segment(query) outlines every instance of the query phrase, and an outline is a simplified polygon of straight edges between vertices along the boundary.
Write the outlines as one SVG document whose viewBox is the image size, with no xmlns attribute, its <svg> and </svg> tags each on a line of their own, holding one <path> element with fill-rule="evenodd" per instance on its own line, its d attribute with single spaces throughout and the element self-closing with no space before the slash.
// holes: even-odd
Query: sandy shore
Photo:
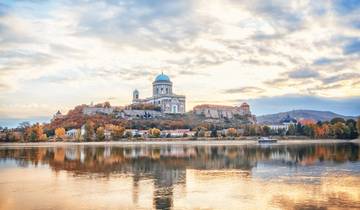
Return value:
<svg viewBox="0 0 360 210">
<path fill-rule="evenodd" d="M 19 147 L 59 147 L 79 145 L 99 146 L 108 145 L 130 146 L 149 145 L 234 145 L 232 146 L 241 145 L 258 145 L 257 140 L 160 140 L 162 141 L 152 140 L 146 141 L 118 141 L 96 142 L 42 142 L 20 143 L 0 143 L 0 148 Z M 344 140 L 322 139 L 316 139 L 312 140 L 280 140 L 276 143 L 270 145 L 279 145 L 302 144 L 314 144 L 335 143 L 339 143 L 350 142 L 360 144 L 360 139 L 350 140 Z"/>
</svg>

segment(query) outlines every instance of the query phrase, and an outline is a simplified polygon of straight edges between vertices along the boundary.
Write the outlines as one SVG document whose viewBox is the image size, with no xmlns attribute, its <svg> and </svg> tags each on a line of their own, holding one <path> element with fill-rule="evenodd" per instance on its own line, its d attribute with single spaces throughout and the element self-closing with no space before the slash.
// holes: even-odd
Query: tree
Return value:
<svg viewBox="0 0 360 210">
<path fill-rule="evenodd" d="M 43 126 L 38 123 L 34 124 L 32 127 L 33 131 L 35 134 L 35 138 L 36 138 L 35 140 L 39 141 L 46 140 L 46 137 L 44 140 L 43 131 Z"/>
<path fill-rule="evenodd" d="M 23 122 L 21 122 L 18 127 L 19 129 L 19 130 L 23 131 L 27 128 L 31 126 L 31 124 L 27 121 Z"/>
<path fill-rule="evenodd" d="M 309 137 L 313 137 L 311 138 L 315 137 L 315 135 L 314 126 L 312 125 L 305 125 L 303 129 L 304 130 L 304 134 Z"/>
<path fill-rule="evenodd" d="M 56 128 L 55 131 L 55 135 L 56 139 L 61 139 L 62 141 L 65 137 L 65 129 L 61 127 L 60 128 Z"/>
<path fill-rule="evenodd" d="M 211 131 L 211 132 L 210 136 L 213 137 L 218 137 L 217 131 L 214 127 Z"/>
<path fill-rule="evenodd" d="M 111 106 L 109 102 L 107 101 L 105 102 L 104 103 L 104 108 L 110 108 Z"/>
<path fill-rule="evenodd" d="M 345 120 L 343 118 L 337 117 L 335 118 L 333 118 L 330 122 L 331 124 L 335 124 L 339 122 L 344 123 L 345 123 Z"/>
<path fill-rule="evenodd" d="M 237 130 L 234 128 L 228 128 L 227 131 L 227 135 L 233 137 L 235 137 L 237 134 Z"/>
<path fill-rule="evenodd" d="M 195 136 L 198 137 L 204 137 L 205 135 L 205 133 L 207 129 L 204 127 L 201 126 L 196 128 Z"/>
<path fill-rule="evenodd" d="M 160 130 L 156 128 L 153 128 L 149 130 L 149 134 L 151 137 L 155 137 L 156 138 L 160 136 L 161 132 Z"/>
<path fill-rule="evenodd" d="M 360 116 L 357 120 L 356 126 L 357 128 L 358 133 L 360 136 Z"/>
<path fill-rule="evenodd" d="M 271 132 L 271 128 L 270 127 L 265 125 L 262 129 L 262 134 L 265 136 L 269 136 Z"/>
<path fill-rule="evenodd" d="M 129 138 L 129 139 L 133 137 L 131 136 L 133 136 L 131 131 L 126 131 L 124 135 L 125 138 Z"/>
<path fill-rule="evenodd" d="M 345 134 L 347 131 L 346 125 L 345 124 L 341 122 L 336 122 L 338 123 L 335 123 L 333 127 L 335 136 L 337 138 L 344 138 Z"/>
<path fill-rule="evenodd" d="M 91 141 L 93 139 L 94 133 L 94 123 L 91 121 L 87 121 L 84 127 L 85 129 L 84 139 L 87 141 Z"/>
<path fill-rule="evenodd" d="M 82 141 L 81 134 L 81 130 L 79 129 L 77 129 L 75 135 L 75 141 Z"/>
<path fill-rule="evenodd" d="M 299 123 L 297 123 L 296 128 L 296 135 L 304 135 L 304 133 L 303 126 Z"/>
<path fill-rule="evenodd" d="M 125 130 L 125 128 L 121 126 L 113 126 L 112 129 L 111 133 L 111 137 L 114 139 L 119 139 L 123 137 Z"/>
<path fill-rule="evenodd" d="M 103 141 L 105 138 L 105 131 L 103 127 L 98 127 L 96 131 L 96 137 L 97 141 Z"/>
<path fill-rule="evenodd" d="M 345 137 L 348 139 L 354 139 L 358 137 L 358 134 L 356 126 L 357 122 L 356 121 L 352 119 L 348 119 L 346 122 L 346 125 L 349 129 L 348 135 Z"/>
<path fill-rule="evenodd" d="M 292 124 L 290 124 L 288 128 L 287 135 L 295 135 L 296 131 L 296 129 L 294 125 Z"/>
</svg>

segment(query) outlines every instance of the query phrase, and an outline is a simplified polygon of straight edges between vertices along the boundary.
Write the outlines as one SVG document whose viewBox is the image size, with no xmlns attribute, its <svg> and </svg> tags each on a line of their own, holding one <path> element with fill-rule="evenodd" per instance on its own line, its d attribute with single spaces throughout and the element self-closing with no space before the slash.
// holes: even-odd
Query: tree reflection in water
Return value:
<svg viewBox="0 0 360 210">
<path fill-rule="evenodd" d="M 170 209 L 173 205 L 173 193 L 174 185 L 186 185 L 186 169 L 192 169 L 205 171 L 210 170 L 239 170 L 243 176 L 252 177 L 254 168 L 261 164 L 273 167 L 282 166 L 288 167 L 309 166 L 319 164 L 354 162 L 359 161 L 360 156 L 359 145 L 350 143 L 341 144 L 322 144 L 300 145 L 275 145 L 267 147 L 255 146 L 209 146 L 169 145 L 157 146 L 153 145 L 135 146 L 86 146 L 82 145 L 62 147 L 47 147 L 13 148 L 0 149 L 0 161 L 14 160 L 18 166 L 25 167 L 29 165 L 47 165 L 56 172 L 64 170 L 75 176 L 102 176 L 107 177 L 115 174 L 131 176 L 133 180 L 133 190 L 132 197 L 134 203 L 138 203 L 138 189 L 139 181 L 146 179 L 154 180 L 153 205 L 155 209 Z M 285 198 L 278 198 L 277 201 L 284 201 Z M 270 171 L 264 175 L 270 177 Z"/>
</svg>

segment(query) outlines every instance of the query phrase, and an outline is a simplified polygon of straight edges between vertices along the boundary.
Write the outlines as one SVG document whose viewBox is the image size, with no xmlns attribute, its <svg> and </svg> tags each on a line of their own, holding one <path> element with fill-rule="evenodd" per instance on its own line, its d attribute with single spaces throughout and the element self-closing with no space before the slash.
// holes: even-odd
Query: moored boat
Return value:
<svg viewBox="0 0 360 210">
<path fill-rule="evenodd" d="M 258 141 L 258 143 L 276 143 L 277 141 L 277 139 L 273 139 L 270 137 L 271 138 L 267 137 L 260 137 Z"/>
</svg>

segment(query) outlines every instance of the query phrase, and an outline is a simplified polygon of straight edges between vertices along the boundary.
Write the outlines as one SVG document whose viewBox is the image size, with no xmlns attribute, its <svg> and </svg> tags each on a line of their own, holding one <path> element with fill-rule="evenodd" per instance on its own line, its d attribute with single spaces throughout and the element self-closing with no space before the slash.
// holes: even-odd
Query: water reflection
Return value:
<svg viewBox="0 0 360 210">
<path fill-rule="evenodd" d="M 247 186 L 265 190 L 283 188 L 291 192 L 293 190 L 298 192 L 300 197 L 305 197 L 300 201 L 295 201 L 290 195 L 269 193 L 271 197 L 265 202 L 264 207 L 272 207 L 297 209 L 301 208 L 316 209 L 326 208 L 327 206 L 353 208 L 360 208 L 360 192 L 350 197 L 346 189 L 347 185 L 358 186 L 351 182 L 360 181 L 360 152 L 358 144 L 346 143 L 339 144 L 283 145 L 276 145 L 268 147 L 252 146 L 205 146 L 171 145 L 157 146 L 153 145 L 135 146 L 86 146 L 19 148 L 6 148 L 0 149 L 0 168 L 23 167 L 46 166 L 56 173 L 65 172 L 81 179 L 96 179 L 125 176 L 131 178 L 131 200 L 135 206 L 139 204 L 141 182 L 145 180 L 152 180 L 153 189 L 152 194 L 152 207 L 158 209 L 169 209 L 178 207 L 191 209 L 196 206 L 187 206 L 194 201 L 186 195 L 178 196 L 180 190 L 185 192 L 194 189 L 190 192 L 196 199 L 196 192 L 206 187 L 202 195 L 197 195 L 203 203 L 216 194 L 210 185 L 216 186 L 217 180 L 220 179 L 219 188 L 226 192 L 225 185 L 232 185 Z M 318 184 L 321 188 L 324 183 L 330 183 L 336 186 L 345 185 L 345 188 L 335 193 L 323 195 L 318 198 L 303 195 L 304 184 L 312 185 L 315 192 Z M 234 192 L 240 197 L 231 199 L 246 201 L 258 207 L 254 197 L 263 192 L 254 193 L 249 189 Z M 333 177 L 343 177 L 341 184 Z M 1 177 L 0 182 L 6 182 L 6 177 Z M 223 208 L 233 208 L 224 204 Z M 259 182 L 265 185 L 260 187 Z M 202 207 L 201 203 L 196 207 Z M 211 205 L 210 208 L 217 208 Z M 191 186 L 187 186 L 190 182 Z"/>
</svg>

